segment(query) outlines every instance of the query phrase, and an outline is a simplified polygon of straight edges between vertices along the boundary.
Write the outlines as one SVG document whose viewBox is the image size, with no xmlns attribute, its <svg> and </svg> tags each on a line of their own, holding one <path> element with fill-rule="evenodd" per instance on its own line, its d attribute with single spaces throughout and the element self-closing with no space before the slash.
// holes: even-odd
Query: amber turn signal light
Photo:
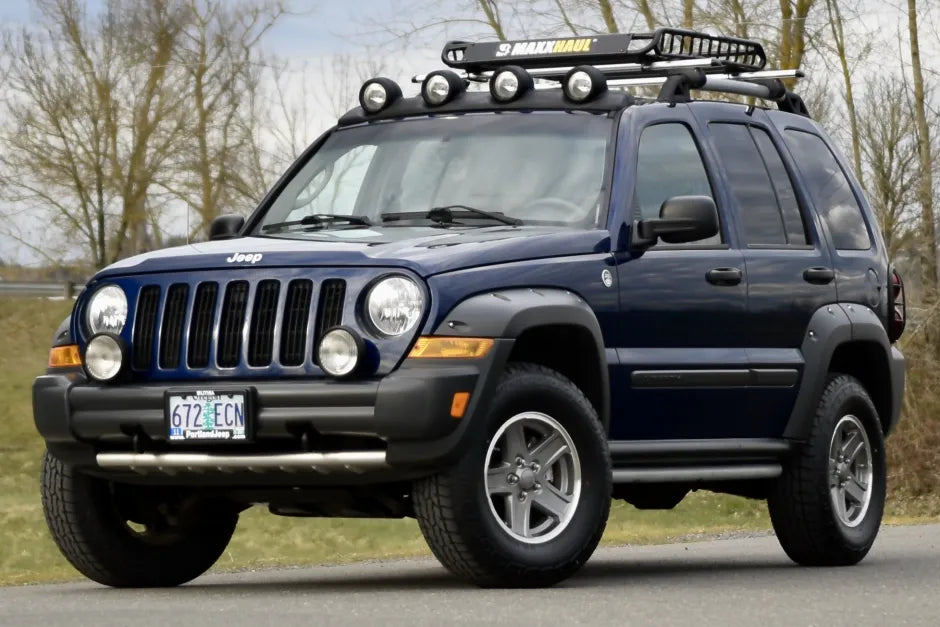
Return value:
<svg viewBox="0 0 940 627">
<path fill-rule="evenodd" d="M 458 392 L 454 394 L 450 413 L 451 417 L 457 419 L 462 418 L 467 408 L 470 396 L 470 392 Z"/>
<path fill-rule="evenodd" d="M 425 336 L 419 338 L 408 356 L 412 358 L 480 358 L 486 356 L 493 344 L 493 339 L 489 338 L 434 337 Z"/>
<path fill-rule="evenodd" d="M 82 363 L 78 345 L 65 345 L 54 347 L 50 350 L 48 366 L 51 368 L 58 368 L 81 367 Z"/>
</svg>

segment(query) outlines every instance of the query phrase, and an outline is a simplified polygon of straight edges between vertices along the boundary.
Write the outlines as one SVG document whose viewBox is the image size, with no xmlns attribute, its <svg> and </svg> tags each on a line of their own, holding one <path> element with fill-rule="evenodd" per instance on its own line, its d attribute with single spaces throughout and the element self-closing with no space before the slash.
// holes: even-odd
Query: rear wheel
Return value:
<svg viewBox="0 0 940 627">
<path fill-rule="evenodd" d="M 416 482 L 414 493 L 416 516 L 429 545 L 442 564 L 456 574 L 483 586 L 534 587 L 552 585 L 570 576 L 584 564 L 594 550 L 604 530 L 610 506 L 611 472 L 606 439 L 593 407 L 577 387 L 557 372 L 531 364 L 512 364 L 502 378 L 486 416 L 483 437 L 471 442 L 461 459 L 449 470 Z"/>
<path fill-rule="evenodd" d="M 210 568 L 224 551 L 237 524 L 238 512 L 228 504 L 205 501 L 164 490 L 125 486 L 86 475 L 46 453 L 43 460 L 41 478 L 41 495 L 46 520 L 54 540 L 65 557 L 83 575 L 101 584 L 116 587 L 162 587 L 179 585 L 197 577 Z"/>
<path fill-rule="evenodd" d="M 831 375 L 821 398 L 808 441 L 786 466 L 768 499 L 771 520 L 781 545 L 792 560 L 802 565 L 823 566 L 851 565 L 861 561 L 871 548 L 880 527 L 886 495 L 886 473 L 884 440 L 876 409 L 859 381 L 849 375 Z"/>
</svg>

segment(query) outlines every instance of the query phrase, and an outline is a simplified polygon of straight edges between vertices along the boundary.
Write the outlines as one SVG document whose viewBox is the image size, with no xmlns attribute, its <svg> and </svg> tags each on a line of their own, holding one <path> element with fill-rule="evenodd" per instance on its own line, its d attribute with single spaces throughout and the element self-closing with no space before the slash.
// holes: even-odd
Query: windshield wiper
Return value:
<svg viewBox="0 0 940 627">
<path fill-rule="evenodd" d="M 524 222 L 520 219 L 508 216 L 502 213 L 487 211 L 465 205 L 456 204 L 446 206 L 434 207 L 427 211 L 402 212 L 381 214 L 382 222 L 388 222 L 419 218 L 427 219 L 443 224 L 461 224 L 455 221 L 455 217 L 480 217 L 490 219 L 508 225 L 520 225 Z M 469 215 L 459 216 L 460 212 Z"/>
<path fill-rule="evenodd" d="M 263 226 L 262 230 L 268 232 L 285 230 L 295 226 L 315 227 L 322 228 L 328 225 L 342 222 L 350 225 L 365 226 L 372 226 L 371 220 L 364 216 L 333 214 L 311 214 L 303 217 L 299 220 L 268 224 Z"/>
</svg>

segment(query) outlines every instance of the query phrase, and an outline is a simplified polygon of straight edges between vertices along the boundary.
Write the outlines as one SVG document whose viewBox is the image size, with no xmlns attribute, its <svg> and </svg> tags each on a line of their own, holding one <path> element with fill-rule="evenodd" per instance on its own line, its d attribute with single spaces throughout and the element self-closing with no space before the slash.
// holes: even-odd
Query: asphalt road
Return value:
<svg viewBox="0 0 940 627">
<path fill-rule="evenodd" d="M 805 569 L 790 564 L 772 535 L 659 546 L 600 549 L 580 574 L 556 588 L 539 590 L 478 590 L 452 578 L 435 561 L 419 560 L 298 569 L 261 571 L 206 576 L 184 587 L 166 590 L 111 590 L 90 583 L 0 588 L 0 624 L 13 626 L 106 625 L 141 627 L 187 625 L 236 627 L 242 625 L 431 625 L 460 624 L 557 625 L 767 625 L 940 625 L 940 525 L 885 528 L 865 562 L 855 567 L 836 569 Z"/>
</svg>

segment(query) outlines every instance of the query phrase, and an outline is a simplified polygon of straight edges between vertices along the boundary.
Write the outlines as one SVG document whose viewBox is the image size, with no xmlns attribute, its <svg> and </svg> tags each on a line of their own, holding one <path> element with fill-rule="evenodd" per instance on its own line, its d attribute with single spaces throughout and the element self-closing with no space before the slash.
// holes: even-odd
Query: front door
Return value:
<svg viewBox="0 0 940 627">
<path fill-rule="evenodd" d="M 611 439 L 658 439 L 742 437 L 746 411 L 748 367 L 746 343 L 740 329 L 746 321 L 747 271 L 741 250 L 735 245 L 735 231 L 713 177 L 706 170 L 696 124 L 685 105 L 650 105 L 628 110 L 621 127 L 620 149 L 627 155 L 618 166 L 618 180 L 627 181 L 628 211 L 619 215 L 624 223 L 657 216 L 664 200 L 678 195 L 706 195 L 714 198 L 719 209 L 721 233 L 712 239 L 681 245 L 659 244 L 641 253 L 625 251 L 617 254 L 621 315 L 611 337 L 620 363 L 613 373 Z"/>
</svg>

